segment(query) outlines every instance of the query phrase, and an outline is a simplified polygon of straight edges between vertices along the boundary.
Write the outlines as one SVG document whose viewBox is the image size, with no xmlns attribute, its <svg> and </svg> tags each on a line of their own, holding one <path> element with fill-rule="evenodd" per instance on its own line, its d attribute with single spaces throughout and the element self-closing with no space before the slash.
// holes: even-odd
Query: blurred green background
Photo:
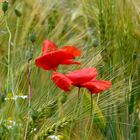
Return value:
<svg viewBox="0 0 140 140">
<path fill-rule="evenodd" d="M 5 140 L 17 140 L 26 139 L 33 140 L 46 139 L 50 135 L 55 135 L 65 140 L 140 140 L 140 60 L 140 4 L 139 0 L 9 0 L 8 5 L 8 11 L 4 14 L 2 10 L 2 4 L 3 0 L 1 0 L 0 7 L 1 7 L 0 14 L 0 139 Z M 71 93 L 65 93 L 54 85 L 51 80 L 51 72 L 37 68 L 34 63 L 35 58 L 41 54 L 42 42 L 46 39 L 54 41 L 60 48 L 66 45 L 73 45 L 82 50 L 82 56 L 78 59 L 82 62 L 82 66 L 60 66 L 58 70 L 64 73 L 77 69 L 88 67 L 97 67 L 100 79 L 110 80 L 113 85 L 111 89 L 98 95 L 94 95 L 93 104 L 94 116 L 90 117 L 90 96 L 87 90 L 81 89 L 81 98 L 79 107 L 80 113 L 78 117 L 74 118 L 73 108 L 76 106 L 78 89 L 72 88 Z M 26 69 L 27 69 L 27 58 L 31 53 L 31 48 L 34 48 L 32 61 L 30 66 L 31 72 L 31 79 L 33 94 L 30 109 L 28 105 L 28 85 Z M 36 40 L 33 46 L 30 40 L 31 35 L 36 35 Z M 7 70 L 9 66 L 9 79 L 7 84 Z M 10 45 L 10 54 L 8 54 L 8 49 Z M 8 55 L 10 59 L 8 62 Z M 91 119 L 93 123 L 90 123 Z"/>
</svg>

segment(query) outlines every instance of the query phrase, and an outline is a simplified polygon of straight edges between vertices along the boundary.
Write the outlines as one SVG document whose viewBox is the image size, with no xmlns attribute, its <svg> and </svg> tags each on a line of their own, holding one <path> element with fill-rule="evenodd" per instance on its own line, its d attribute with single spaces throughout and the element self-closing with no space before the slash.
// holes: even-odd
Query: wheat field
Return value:
<svg viewBox="0 0 140 140">
<path fill-rule="evenodd" d="M 6 12 L 3 11 L 3 4 L 6 0 L 0 0 L 0 140 L 140 140 L 140 50 L 140 0 L 11 0 L 7 1 L 8 5 Z M 55 85 L 51 79 L 52 71 L 45 71 L 35 66 L 35 59 L 41 55 L 42 44 L 45 39 L 53 41 L 61 48 L 67 45 L 75 46 L 82 51 L 82 55 L 77 60 L 81 62 L 81 65 L 59 66 L 57 70 L 66 73 L 75 70 L 87 67 L 96 67 L 98 70 L 98 77 L 101 79 L 110 80 L 113 86 L 107 91 L 93 95 L 92 110 L 93 116 L 90 115 L 91 107 L 90 95 L 84 87 L 80 91 L 80 100 L 79 105 L 77 108 L 77 97 L 78 88 L 72 87 L 71 91 L 66 93 Z M 32 88 L 32 99 L 30 100 L 29 96 L 30 88 Z M 27 60 L 31 57 L 30 66 Z M 30 71 L 30 77 L 28 77 L 28 67 Z M 78 107 L 79 110 L 77 116 L 76 113 Z M 31 42 L 34 38 L 34 43 Z"/>
</svg>

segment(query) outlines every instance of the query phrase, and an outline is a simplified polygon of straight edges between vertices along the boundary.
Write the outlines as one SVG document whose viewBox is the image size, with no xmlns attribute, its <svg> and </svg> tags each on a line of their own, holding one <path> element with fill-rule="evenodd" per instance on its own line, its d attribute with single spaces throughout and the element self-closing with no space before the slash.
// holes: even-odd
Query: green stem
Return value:
<svg viewBox="0 0 140 140">
<path fill-rule="evenodd" d="M 16 25 L 16 29 L 13 43 L 13 56 L 15 59 L 16 45 L 17 40 L 19 29 L 19 20 L 20 22 L 19 18 L 17 18 Z M 12 62 L 11 74 L 12 88 L 12 92 L 14 97 L 16 95 L 15 90 L 15 85 L 13 72 L 14 68 L 14 62 Z M 16 109 L 19 114 L 20 109 L 19 111 L 19 108 L 18 101 L 15 100 Z"/>
<path fill-rule="evenodd" d="M 92 109 L 93 111 L 93 104 L 92 93 L 91 94 L 91 119 L 92 117 L 93 113 L 92 115 L 93 112 Z"/>
<path fill-rule="evenodd" d="M 87 133 L 87 135 L 86 140 L 88 140 L 90 135 L 90 132 L 94 123 L 95 110 L 95 108 L 93 112 L 92 109 L 93 111 L 93 103 L 92 94 L 91 92 L 91 121 L 90 125 L 89 130 Z M 96 105 L 98 105 L 99 97 L 100 94 L 98 94 L 96 102 Z"/>
<path fill-rule="evenodd" d="M 29 92 L 28 97 L 29 98 L 28 103 L 28 109 L 27 118 L 27 122 L 25 128 L 24 140 L 26 140 L 28 129 L 29 122 L 30 116 L 30 109 L 31 105 L 32 93 L 32 87 L 30 79 L 30 61 L 28 61 L 27 66 L 27 78 L 29 89 L 28 87 Z"/>
<path fill-rule="evenodd" d="M 27 78 L 29 89 L 28 87 L 29 91 L 29 104 L 28 104 L 30 108 L 32 96 L 32 87 L 30 77 L 30 61 L 28 61 L 27 66 Z"/>
<path fill-rule="evenodd" d="M 78 108 L 80 100 L 80 87 L 78 87 L 77 100 L 76 106 L 75 106 L 72 117 L 74 118 L 74 121 L 77 117 L 78 114 L 79 116 L 79 112 Z M 71 136 L 72 128 L 73 126 L 71 121 L 69 136 L 69 140 L 71 140 Z"/>
<path fill-rule="evenodd" d="M 78 87 L 78 100 L 77 105 L 79 105 L 80 99 L 80 87 Z"/>
<path fill-rule="evenodd" d="M 76 114 L 76 118 L 80 116 L 80 105 L 79 107 L 80 103 L 80 86 L 78 89 L 78 95 L 77 108 L 75 114 Z M 79 137 L 80 135 L 80 127 L 79 129 L 80 125 L 79 127 L 79 122 L 78 120 L 78 124 L 77 124 L 79 132 Z"/>
<path fill-rule="evenodd" d="M 12 87 L 12 91 L 13 97 L 15 96 L 14 85 L 13 78 L 14 80 L 13 76 L 14 78 L 13 74 L 13 70 L 11 66 L 10 68 L 11 58 L 10 56 L 11 52 L 11 35 L 12 37 L 11 33 L 8 23 L 8 16 L 5 12 L 4 17 L 5 25 L 9 35 L 8 44 L 8 49 L 7 56 L 8 54 L 7 63 L 7 68 L 8 66 L 7 73 L 7 94 L 9 91 L 9 85 L 11 80 Z M 15 104 L 17 110 L 18 108 L 18 104 L 16 100 L 15 99 Z"/>
<path fill-rule="evenodd" d="M 7 78 L 7 93 L 9 89 L 9 85 L 10 71 L 10 53 L 11 49 L 10 51 L 11 43 L 11 33 L 10 29 L 8 25 L 8 21 L 7 16 L 8 15 L 4 14 L 4 19 L 6 27 L 7 30 L 9 35 L 8 44 L 8 56 L 7 63 L 8 67 Z"/>
</svg>

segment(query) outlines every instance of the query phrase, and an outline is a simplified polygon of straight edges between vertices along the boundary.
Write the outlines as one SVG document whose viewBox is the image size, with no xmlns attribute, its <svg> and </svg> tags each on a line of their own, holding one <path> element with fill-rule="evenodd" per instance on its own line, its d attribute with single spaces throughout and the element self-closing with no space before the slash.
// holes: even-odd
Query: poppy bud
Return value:
<svg viewBox="0 0 140 140">
<path fill-rule="evenodd" d="M 8 10 L 8 2 L 6 1 L 5 0 L 2 4 L 2 9 L 4 13 Z"/>
<path fill-rule="evenodd" d="M 20 17 L 22 15 L 21 12 L 17 9 L 15 9 L 15 13 L 17 17 Z"/>
<path fill-rule="evenodd" d="M 31 33 L 29 37 L 31 42 L 34 43 L 36 40 L 36 34 L 35 33 Z"/>
</svg>

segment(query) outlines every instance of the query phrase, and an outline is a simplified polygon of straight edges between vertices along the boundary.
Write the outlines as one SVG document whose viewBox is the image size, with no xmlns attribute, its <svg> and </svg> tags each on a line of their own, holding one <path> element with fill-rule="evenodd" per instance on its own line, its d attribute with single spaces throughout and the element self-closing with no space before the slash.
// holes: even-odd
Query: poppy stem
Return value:
<svg viewBox="0 0 140 140">
<path fill-rule="evenodd" d="M 80 113 L 80 87 L 78 87 L 78 95 L 77 108 L 75 114 L 77 114 L 76 117 L 79 117 Z M 79 132 L 80 135 L 80 130 L 79 121 L 77 125 L 78 126 Z"/>
<path fill-rule="evenodd" d="M 92 92 L 91 94 L 91 117 L 92 119 L 93 111 L 93 101 L 92 96 L 93 98 Z"/>
<path fill-rule="evenodd" d="M 30 115 L 30 110 L 32 95 L 32 87 L 30 79 L 30 60 L 28 60 L 27 67 L 27 72 L 26 70 L 28 84 L 29 88 L 29 96 L 28 94 L 29 98 L 28 102 L 29 100 L 28 104 L 28 108 L 27 121 L 26 125 L 25 130 L 24 140 L 26 140 L 28 128 Z"/>
<path fill-rule="evenodd" d="M 32 95 L 32 87 L 30 79 L 30 61 L 28 61 L 27 66 L 27 78 L 29 89 L 29 108 L 30 106 Z"/>
<path fill-rule="evenodd" d="M 79 105 L 80 97 L 80 87 L 78 87 L 78 103 Z"/>
<path fill-rule="evenodd" d="M 90 119 L 91 119 L 91 122 L 89 127 L 89 129 L 87 133 L 87 137 L 86 137 L 86 140 L 88 140 L 90 136 L 90 132 L 91 132 L 94 123 L 95 110 L 96 108 L 93 110 L 93 99 L 92 98 L 93 96 L 91 92 L 91 116 L 90 116 L 91 118 Z M 97 99 L 95 103 L 96 105 L 98 105 L 99 98 L 100 94 L 98 94 Z M 93 111 L 92 110 L 93 110 Z"/>
<path fill-rule="evenodd" d="M 78 97 L 77 102 L 75 113 L 78 112 L 78 116 L 79 114 L 79 109 L 80 97 L 80 87 L 78 87 L 78 92 L 77 97 L 78 95 L 77 99 Z M 77 117 L 77 116 L 76 115 L 76 117 Z"/>
<path fill-rule="evenodd" d="M 4 19 L 6 28 L 9 36 L 8 41 L 8 46 L 7 59 L 7 64 L 8 68 L 7 72 L 8 70 L 7 75 L 7 93 L 9 91 L 9 87 L 10 83 L 9 85 L 10 81 L 10 60 L 11 46 L 11 33 L 8 23 L 8 18 L 7 20 L 8 16 L 7 14 L 4 14 Z"/>
<path fill-rule="evenodd" d="M 74 119 L 75 121 L 78 115 L 79 117 L 79 110 L 78 106 L 79 108 L 80 96 L 80 87 L 78 87 L 77 100 L 73 113 L 73 116 L 72 116 Z M 73 124 L 71 123 L 69 135 L 69 140 L 71 140 L 71 134 L 73 126 Z"/>
</svg>

